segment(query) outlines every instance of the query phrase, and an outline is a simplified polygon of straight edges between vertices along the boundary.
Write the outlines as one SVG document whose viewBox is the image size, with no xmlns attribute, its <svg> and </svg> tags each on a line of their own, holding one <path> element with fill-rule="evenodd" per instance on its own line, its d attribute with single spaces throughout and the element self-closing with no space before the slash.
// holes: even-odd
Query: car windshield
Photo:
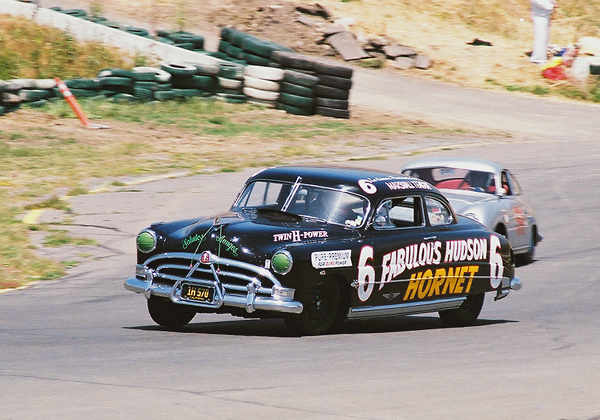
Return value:
<svg viewBox="0 0 600 420">
<path fill-rule="evenodd" d="M 408 169 L 403 172 L 406 175 L 422 179 L 430 183 L 439 189 L 446 189 L 463 190 L 481 192 L 492 194 L 496 194 L 496 186 L 494 174 L 490 172 L 448 167 L 431 167 L 429 168 L 422 168 Z"/>
<path fill-rule="evenodd" d="M 269 211 L 284 212 L 300 216 L 305 220 L 342 225 L 348 227 L 358 227 L 362 225 L 369 207 L 369 201 L 363 197 L 347 192 L 316 186 L 302 184 L 298 182 L 294 184 L 275 181 L 256 181 L 247 185 L 234 205 L 231 210 L 244 212 L 251 211 L 260 211 L 265 212 Z"/>
</svg>

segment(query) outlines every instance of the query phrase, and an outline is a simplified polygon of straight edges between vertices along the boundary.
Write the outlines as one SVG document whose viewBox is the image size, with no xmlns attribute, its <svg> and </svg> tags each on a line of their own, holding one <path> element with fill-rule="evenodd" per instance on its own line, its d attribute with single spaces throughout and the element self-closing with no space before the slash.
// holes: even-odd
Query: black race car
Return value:
<svg viewBox="0 0 600 420">
<path fill-rule="evenodd" d="M 521 287 L 521 280 L 515 276 L 514 256 L 507 240 L 471 219 L 456 215 L 446 198 L 430 184 L 422 180 L 396 174 L 359 169 L 296 166 L 266 169 L 250 177 L 228 212 L 207 218 L 153 224 L 138 235 L 136 276 L 125 280 L 125 289 L 146 295 L 150 315 L 155 322 L 168 328 L 180 328 L 189 323 L 196 313 L 226 313 L 246 317 L 282 317 L 290 328 L 301 334 L 320 334 L 328 332 L 348 319 L 436 312 L 449 327 L 473 325 L 480 313 L 486 292 L 494 292 L 496 300 Z"/>
</svg>

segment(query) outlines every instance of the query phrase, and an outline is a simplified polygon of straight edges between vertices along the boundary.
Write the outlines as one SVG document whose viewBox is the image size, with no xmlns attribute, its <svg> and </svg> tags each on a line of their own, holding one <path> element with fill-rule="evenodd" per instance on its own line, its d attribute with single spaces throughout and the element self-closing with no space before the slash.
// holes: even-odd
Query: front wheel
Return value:
<svg viewBox="0 0 600 420">
<path fill-rule="evenodd" d="M 339 283 L 334 278 L 325 278 L 319 280 L 310 290 L 300 295 L 299 298 L 303 305 L 303 311 L 299 316 L 285 318 L 285 322 L 288 327 L 294 331 L 302 335 L 316 335 L 325 333 L 342 323 L 345 317 Z"/>
<path fill-rule="evenodd" d="M 484 301 L 485 293 L 479 293 L 481 294 L 470 295 L 464 300 L 460 307 L 453 309 L 439 311 L 440 318 L 446 326 L 453 327 L 463 327 L 472 325 L 477 319 L 481 311 Z"/>
<path fill-rule="evenodd" d="M 151 296 L 147 303 L 149 313 L 154 322 L 169 329 L 178 329 L 188 324 L 192 320 L 196 313 L 195 309 L 184 305 L 173 303 L 170 299 L 156 296 Z"/>
</svg>

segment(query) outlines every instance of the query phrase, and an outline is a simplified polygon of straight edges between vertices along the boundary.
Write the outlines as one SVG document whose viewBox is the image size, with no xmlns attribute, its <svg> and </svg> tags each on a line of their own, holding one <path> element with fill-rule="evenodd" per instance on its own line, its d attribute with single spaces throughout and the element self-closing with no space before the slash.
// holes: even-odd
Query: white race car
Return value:
<svg viewBox="0 0 600 420">
<path fill-rule="evenodd" d="M 453 158 L 432 158 L 415 161 L 403 167 L 400 173 L 424 180 L 434 185 L 448 198 L 456 212 L 480 222 L 490 229 L 507 237 L 516 255 L 523 264 L 533 262 L 536 246 L 541 240 L 535 216 L 531 207 L 523 200 L 521 187 L 512 173 L 498 163 L 484 160 Z"/>
</svg>

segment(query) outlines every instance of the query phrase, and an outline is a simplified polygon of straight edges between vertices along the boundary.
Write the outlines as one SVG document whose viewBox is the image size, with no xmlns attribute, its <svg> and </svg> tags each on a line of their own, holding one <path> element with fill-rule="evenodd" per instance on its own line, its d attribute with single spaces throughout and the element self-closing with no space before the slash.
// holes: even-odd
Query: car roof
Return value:
<svg viewBox="0 0 600 420">
<path fill-rule="evenodd" d="M 293 183 L 301 176 L 303 184 L 315 185 L 343 190 L 369 196 L 381 196 L 394 191 L 409 190 L 413 192 L 424 191 L 430 192 L 434 191 L 440 193 L 430 184 L 421 180 L 395 173 L 356 168 L 325 166 L 281 166 L 266 169 L 259 172 L 251 177 L 248 182 L 255 180 L 279 180 Z M 368 185 L 376 186 L 376 192 L 370 192 Z"/>
<path fill-rule="evenodd" d="M 403 167 L 402 170 L 411 169 L 437 167 L 450 167 L 484 172 L 499 173 L 504 169 L 502 165 L 496 162 L 487 160 L 466 158 L 428 158 L 411 162 Z"/>
</svg>

